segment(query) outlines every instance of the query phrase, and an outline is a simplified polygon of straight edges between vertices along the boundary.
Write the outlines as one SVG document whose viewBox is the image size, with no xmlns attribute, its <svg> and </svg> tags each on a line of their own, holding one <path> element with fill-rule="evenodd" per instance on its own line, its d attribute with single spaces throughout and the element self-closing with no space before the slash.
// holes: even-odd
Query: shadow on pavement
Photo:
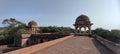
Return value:
<svg viewBox="0 0 120 54">
<path fill-rule="evenodd" d="M 109 49 L 105 46 L 95 39 L 93 38 L 92 40 L 96 48 L 98 49 L 101 54 L 116 54 L 114 53 Z"/>
</svg>

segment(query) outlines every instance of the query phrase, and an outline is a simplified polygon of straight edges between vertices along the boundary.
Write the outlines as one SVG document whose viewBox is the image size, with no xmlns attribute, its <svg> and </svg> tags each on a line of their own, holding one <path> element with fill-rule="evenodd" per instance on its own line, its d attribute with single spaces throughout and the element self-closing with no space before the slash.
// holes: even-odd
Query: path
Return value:
<svg viewBox="0 0 120 54">
<path fill-rule="evenodd" d="M 104 46 L 95 40 L 95 39 L 87 37 L 88 36 L 76 36 L 74 37 L 69 39 L 55 45 L 42 50 L 38 51 L 32 54 L 115 54 L 113 53 L 108 49 Z"/>
</svg>

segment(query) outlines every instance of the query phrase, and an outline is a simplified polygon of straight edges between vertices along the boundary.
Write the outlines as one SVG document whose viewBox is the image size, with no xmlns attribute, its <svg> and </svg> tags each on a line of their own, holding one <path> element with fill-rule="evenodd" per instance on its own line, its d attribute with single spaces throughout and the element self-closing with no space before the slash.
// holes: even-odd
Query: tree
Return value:
<svg viewBox="0 0 120 54">
<path fill-rule="evenodd" d="M 120 43 L 120 30 L 111 30 L 110 35 L 111 39 L 110 37 L 109 40 L 119 43 Z"/>
<path fill-rule="evenodd" d="M 69 27 L 61 27 L 53 26 L 49 26 L 47 27 L 42 27 L 40 28 L 40 32 L 45 33 L 60 33 L 58 32 L 67 33 L 73 33 L 74 31 L 75 30 Z"/>
<path fill-rule="evenodd" d="M 118 43 L 120 43 L 120 30 L 112 30 L 110 31 L 105 29 L 99 28 L 96 29 L 92 31 L 93 33 L 94 34 L 102 37 L 108 40 Z"/>
<path fill-rule="evenodd" d="M 15 37 L 17 33 L 18 34 L 25 33 L 27 31 L 25 30 L 24 30 L 26 25 L 23 23 L 13 18 L 11 18 L 9 19 L 2 20 L 4 21 L 1 23 L 6 25 L 7 24 L 9 26 L 6 26 L 4 31 L 2 33 L 1 31 L 0 37 L 2 37 L 2 39 L 0 39 L 0 44 L 12 44 L 14 40 L 14 35 Z"/>
<path fill-rule="evenodd" d="M 11 27 L 16 27 L 20 25 L 25 25 L 25 24 L 21 22 L 16 20 L 17 19 L 11 18 L 9 19 L 7 19 L 3 20 L 2 24 L 8 24 L 8 27 L 13 28 Z"/>
</svg>

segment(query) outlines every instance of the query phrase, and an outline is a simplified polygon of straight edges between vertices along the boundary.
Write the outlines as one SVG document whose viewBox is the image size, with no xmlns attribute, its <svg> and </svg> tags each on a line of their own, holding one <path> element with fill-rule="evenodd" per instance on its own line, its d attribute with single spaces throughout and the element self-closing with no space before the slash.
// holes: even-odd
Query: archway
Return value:
<svg viewBox="0 0 120 54">
<path fill-rule="evenodd" d="M 88 16 L 84 15 L 81 15 L 78 17 L 77 18 L 74 25 L 75 27 L 75 34 L 88 34 L 90 35 L 91 33 L 91 25 L 93 25 L 90 21 Z M 84 31 L 82 31 L 83 28 Z M 86 33 L 84 33 L 84 32 L 85 32 Z"/>
</svg>

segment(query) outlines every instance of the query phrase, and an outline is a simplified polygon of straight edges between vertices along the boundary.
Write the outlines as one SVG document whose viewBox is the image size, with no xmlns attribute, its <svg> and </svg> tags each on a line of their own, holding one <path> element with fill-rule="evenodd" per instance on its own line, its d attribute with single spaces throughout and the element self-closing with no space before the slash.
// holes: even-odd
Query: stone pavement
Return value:
<svg viewBox="0 0 120 54">
<path fill-rule="evenodd" d="M 85 36 L 76 36 L 72 38 L 71 38 L 57 44 L 50 47 L 44 49 L 36 52 L 32 54 L 115 54 L 112 52 L 104 46 L 102 45 L 98 42 L 92 38 Z"/>
</svg>

